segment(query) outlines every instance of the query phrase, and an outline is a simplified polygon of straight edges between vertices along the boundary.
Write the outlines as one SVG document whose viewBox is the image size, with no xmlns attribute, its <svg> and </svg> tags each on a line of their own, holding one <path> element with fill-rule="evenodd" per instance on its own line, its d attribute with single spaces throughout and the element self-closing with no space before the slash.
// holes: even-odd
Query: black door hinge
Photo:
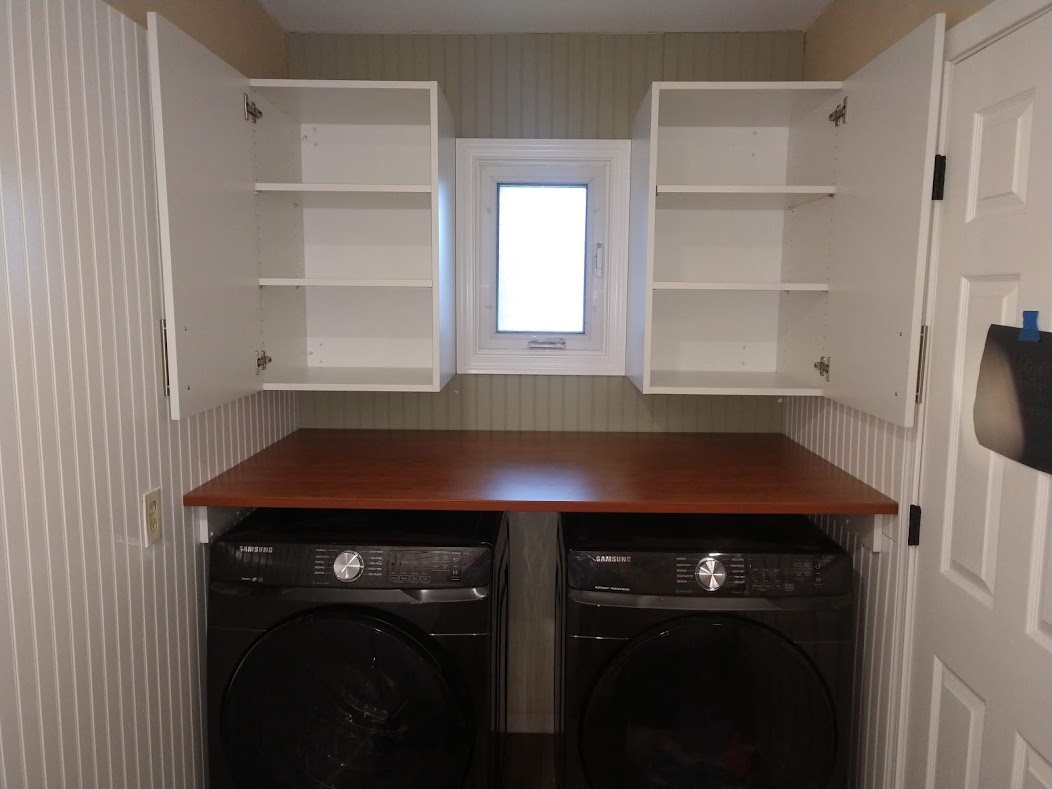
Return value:
<svg viewBox="0 0 1052 789">
<path fill-rule="evenodd" d="M 918 505 L 910 505 L 909 514 L 907 545 L 911 546 L 915 546 L 919 545 L 922 508 Z"/>
<path fill-rule="evenodd" d="M 932 201 L 940 201 L 944 199 L 945 178 L 947 159 L 945 155 L 935 155 Z"/>
</svg>

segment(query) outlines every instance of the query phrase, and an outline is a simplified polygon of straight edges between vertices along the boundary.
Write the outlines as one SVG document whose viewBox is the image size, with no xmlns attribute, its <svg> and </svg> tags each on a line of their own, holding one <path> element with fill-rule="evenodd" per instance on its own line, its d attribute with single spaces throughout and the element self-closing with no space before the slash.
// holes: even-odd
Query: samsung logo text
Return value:
<svg viewBox="0 0 1052 789">
<path fill-rule="evenodd" d="M 274 552 L 273 546 L 260 546 L 242 545 L 237 548 L 237 553 L 265 553 L 269 554 Z"/>
</svg>

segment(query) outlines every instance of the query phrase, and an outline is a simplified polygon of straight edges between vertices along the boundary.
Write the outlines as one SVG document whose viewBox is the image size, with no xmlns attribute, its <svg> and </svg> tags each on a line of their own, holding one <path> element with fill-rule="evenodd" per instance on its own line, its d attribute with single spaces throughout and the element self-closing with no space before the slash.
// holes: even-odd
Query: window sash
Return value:
<svg viewBox="0 0 1052 789">
<path fill-rule="evenodd" d="M 625 375 L 626 365 L 627 298 L 631 140 L 546 140 L 458 139 L 455 189 L 457 218 L 456 254 L 457 372 L 470 374 Z M 510 348 L 496 331 L 495 302 L 496 295 L 496 189 L 489 193 L 490 182 L 525 182 L 531 179 L 538 183 L 590 181 L 589 250 L 586 261 L 588 307 L 585 316 L 588 343 L 580 344 L 585 335 L 562 335 L 566 349 L 524 347 L 517 335 Z M 541 344 L 560 335 L 521 333 Z M 596 250 L 601 247 L 601 274 L 596 274 Z M 487 259 L 492 262 L 492 273 L 487 267 Z"/>
<path fill-rule="evenodd" d="M 476 326 L 478 347 L 483 351 L 520 351 L 527 354 L 555 354 L 567 351 L 597 351 L 603 348 L 605 327 L 606 285 L 605 278 L 596 276 L 596 249 L 605 239 L 606 195 L 608 188 L 606 166 L 576 162 L 525 162 L 512 164 L 483 164 L 479 186 L 477 269 L 481 315 Z M 580 333 L 536 332 L 501 332 L 497 330 L 498 288 L 498 192 L 500 184 L 533 185 L 583 185 L 588 187 L 588 210 L 586 229 L 584 330 Z M 561 345 L 560 341 L 566 341 L 563 347 L 536 347 L 540 345 Z"/>
<path fill-rule="evenodd" d="M 554 338 L 558 335 L 585 336 L 588 332 L 592 268 L 589 264 L 590 251 L 593 247 L 594 224 L 591 220 L 591 204 L 594 198 L 593 189 L 586 183 L 565 183 L 561 182 L 527 183 L 516 182 L 497 182 L 497 212 L 495 224 L 497 229 L 496 256 L 495 309 L 491 311 L 496 324 L 494 332 L 502 337 L 518 336 L 533 339 L 544 337 Z M 503 267 L 501 258 L 503 238 L 501 230 L 504 219 L 503 197 L 504 189 L 539 187 L 546 189 L 564 189 L 585 190 L 584 221 L 584 236 L 574 258 L 572 277 L 581 276 L 581 299 L 574 301 L 574 315 L 579 314 L 581 325 L 579 330 L 563 329 L 501 329 L 500 324 L 502 305 Z"/>
</svg>

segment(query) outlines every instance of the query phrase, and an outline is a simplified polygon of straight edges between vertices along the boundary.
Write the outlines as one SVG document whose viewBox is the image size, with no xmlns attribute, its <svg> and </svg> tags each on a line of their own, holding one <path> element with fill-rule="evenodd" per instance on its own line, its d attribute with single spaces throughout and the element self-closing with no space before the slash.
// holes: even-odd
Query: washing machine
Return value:
<svg viewBox="0 0 1052 789">
<path fill-rule="evenodd" d="M 211 789 L 278 787 L 293 789 L 383 787 L 387 789 L 488 789 L 495 785 L 505 718 L 508 592 L 507 541 L 503 513 L 258 510 L 211 545 L 209 560 L 207 645 L 207 714 Z"/>
<path fill-rule="evenodd" d="M 851 724 L 855 583 L 850 556 L 803 517 L 594 515 L 566 514 L 561 519 L 557 601 L 557 697 L 561 772 L 565 789 L 822 789 L 846 787 Z"/>
</svg>

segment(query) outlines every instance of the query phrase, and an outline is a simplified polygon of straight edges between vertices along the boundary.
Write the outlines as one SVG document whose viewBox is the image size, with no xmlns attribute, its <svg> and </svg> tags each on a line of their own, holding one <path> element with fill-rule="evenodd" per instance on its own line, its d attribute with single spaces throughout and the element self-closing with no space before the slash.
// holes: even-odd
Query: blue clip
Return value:
<svg viewBox="0 0 1052 789">
<path fill-rule="evenodd" d="M 1040 333 L 1038 327 L 1038 323 L 1039 311 L 1023 311 L 1023 327 L 1019 335 L 1020 342 L 1040 342 Z"/>
</svg>

